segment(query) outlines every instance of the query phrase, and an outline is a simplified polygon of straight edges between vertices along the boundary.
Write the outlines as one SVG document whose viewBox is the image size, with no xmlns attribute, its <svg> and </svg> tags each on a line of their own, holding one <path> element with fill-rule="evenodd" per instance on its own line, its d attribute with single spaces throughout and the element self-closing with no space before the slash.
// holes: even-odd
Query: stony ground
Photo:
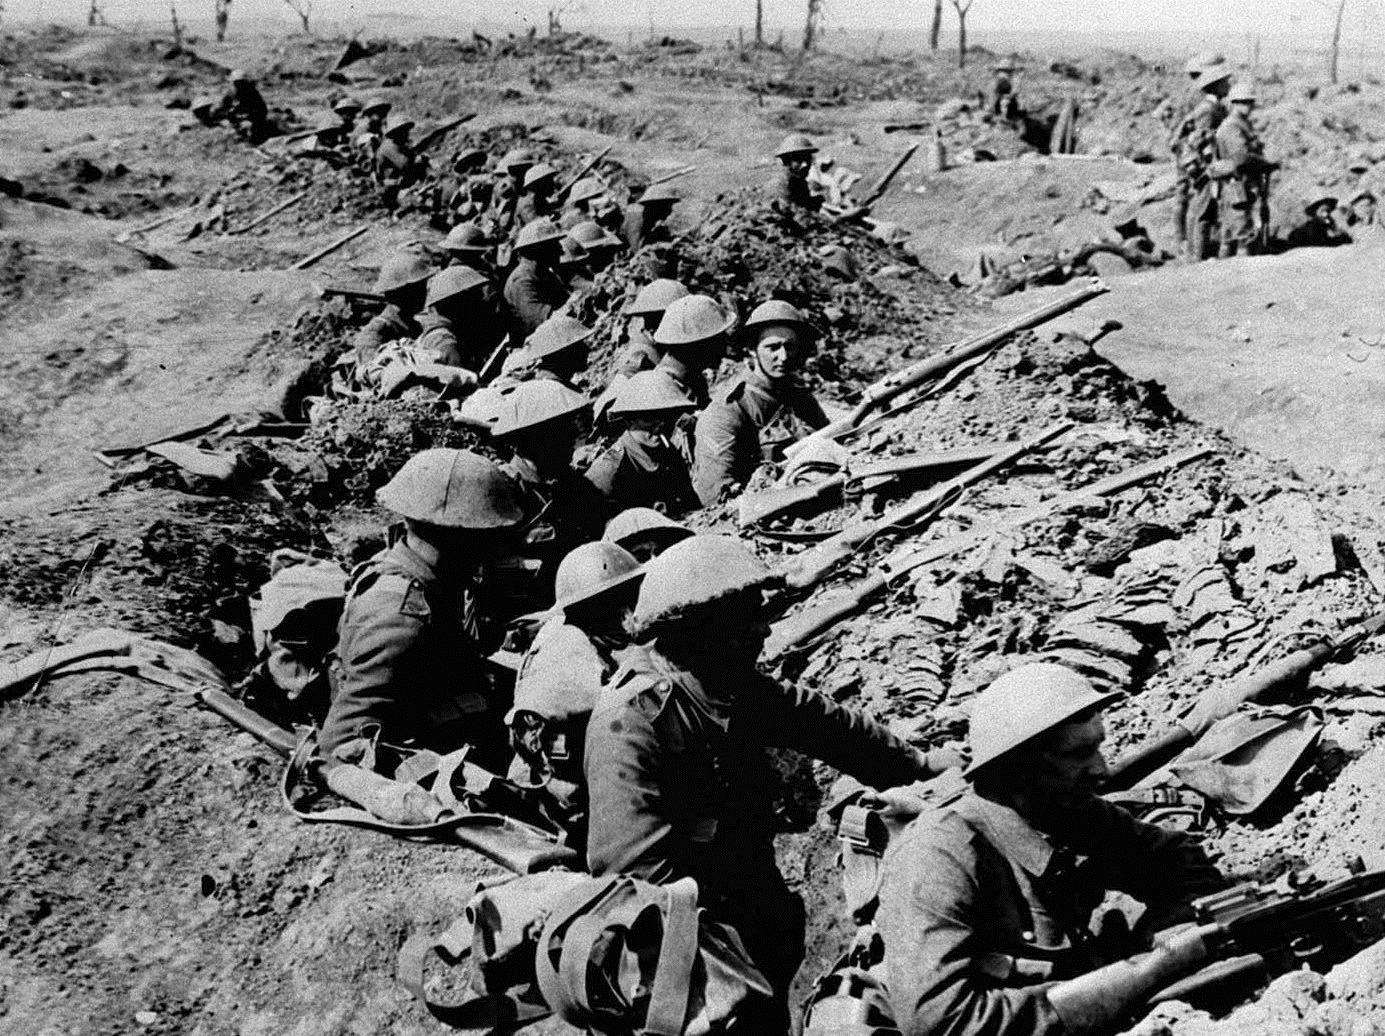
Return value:
<svg viewBox="0 0 1385 1036">
<path fill-rule="evenodd" d="M 0 201 L 1 467 L 8 487 L 0 506 L 0 658 L 9 659 L 102 625 L 117 625 L 199 648 L 236 677 L 247 666 L 245 597 L 267 576 L 267 551 L 285 545 L 351 560 L 376 533 L 369 494 L 413 448 L 459 436 L 434 410 L 414 404 L 326 411 L 299 443 L 233 438 L 250 478 L 216 489 L 145 463 L 112 475 L 89 451 L 150 441 L 223 412 L 294 411 L 361 314 L 314 298 L 315 283 L 366 284 L 389 246 L 440 237 L 414 216 L 394 217 L 358 184 L 192 125 L 182 105 L 231 64 L 252 68 L 272 101 L 310 121 L 335 87 L 325 79 L 341 41 L 202 43 L 171 57 L 167 41 L 53 30 L 0 38 L 0 70 L 12 109 L 0 123 L 0 154 L 25 198 Z M 912 576 L 886 598 L 780 664 L 784 675 L 875 712 L 924 745 L 961 736 L 969 696 L 1018 657 L 1057 657 L 1132 695 L 1112 716 L 1115 750 L 1164 725 L 1199 693 L 1379 608 L 1385 592 L 1377 491 L 1364 478 L 1379 464 L 1364 344 L 1382 336 L 1369 306 L 1326 323 L 1341 283 L 1379 260 L 1345 253 L 1228 263 L 1205 290 L 1199 272 L 1177 268 L 1122 279 L 1111 296 L 1058 326 L 1020 339 L 862 444 L 881 455 L 1010 438 L 1067 419 L 1074 431 L 951 509 L 926 536 L 973 527 L 1171 451 L 1206 445 L 1211 456 L 1143 487 L 1001 535 Z M 1071 65 L 1034 58 L 1023 88 L 1040 113 L 1072 94 L 1086 113 L 1079 157 L 1036 158 L 956 106 L 982 82 L 942 62 L 789 57 L 652 44 L 626 51 L 582 38 L 511 42 L 489 58 L 442 39 L 390 48 L 344 73 L 360 90 L 383 88 L 421 121 L 476 107 L 473 140 L 492 146 L 524 134 L 570 164 L 610 143 L 608 177 L 651 177 L 689 163 L 682 276 L 747 306 L 773 290 L 799 297 L 832 330 L 814 373 L 826 398 L 848 404 L 862 383 L 1002 318 L 943 279 L 981 251 L 1032 251 L 1082 241 L 1134 205 L 1155 232 L 1168 222 L 1161 107 L 1182 88 L 1175 71 L 1117 55 Z M 126 677 L 56 679 L 0 707 L 0 853 L 12 878 L 0 888 L 0 1023 L 12 1032 L 412 1032 L 436 1027 L 392 980 L 395 951 L 409 932 L 448 920 L 488 865 L 463 851 L 296 823 L 278 805 L 278 759 L 190 702 Z M 1345 667 L 1319 681 L 1328 723 L 1316 764 L 1285 802 L 1208 837 L 1227 869 L 1271 880 L 1302 869 L 1326 878 L 1385 862 L 1378 670 Z M 915 232 L 907 251 L 843 231 L 773 221 L 743 188 L 769 176 L 766 148 L 790 128 L 819 134 L 840 162 L 875 177 L 907 140 L 885 123 L 935 122 L 954 156 L 983 145 L 1003 160 L 930 174 L 913 164 L 877 211 Z M 1274 72 L 1267 115 L 1270 143 L 1289 159 L 1282 213 L 1316 187 L 1346 184 L 1347 159 L 1369 154 L 1385 96 L 1376 83 L 1316 92 L 1312 79 Z M 1385 963 L 1370 954 L 1327 976 L 1294 975 L 1224 1021 L 1169 1007 L 1144 1031 L 1374 1032 Z M 820 775 L 801 768 L 783 807 L 782 862 L 815 911 L 806 980 L 840 949 L 832 838 L 814 822 Z M 639 268 L 613 270 L 579 305 L 612 346 L 610 312 Z M 285 268 L 362 222 L 370 232 L 306 275 Z M 859 277 L 840 282 L 822 267 L 817 250 L 835 242 L 851 248 Z M 223 235 L 305 188 L 305 203 L 245 235 Z M 782 535 L 756 538 L 767 557 L 786 558 L 798 547 Z M 1087 344 L 1104 318 L 1128 319 L 1132 331 Z M 844 586 L 869 570 L 888 542 L 837 578 Z M 1238 282 L 1274 295 L 1247 302 Z"/>
</svg>

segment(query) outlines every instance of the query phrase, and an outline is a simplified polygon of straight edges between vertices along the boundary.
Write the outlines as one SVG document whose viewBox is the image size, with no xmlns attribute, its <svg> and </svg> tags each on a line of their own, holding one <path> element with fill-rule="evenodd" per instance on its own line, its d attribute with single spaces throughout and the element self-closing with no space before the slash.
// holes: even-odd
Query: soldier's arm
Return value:
<svg viewBox="0 0 1385 1036">
<path fill-rule="evenodd" d="M 889 732 L 884 726 L 860 712 L 838 704 L 817 693 L 800 689 L 788 689 L 767 677 L 762 677 L 755 688 L 751 713 L 762 726 L 761 735 L 766 743 L 792 748 L 828 764 L 874 788 L 890 788 L 935 775 L 951 761 L 949 753 L 939 753 L 934 765 L 926 754 Z"/>
<path fill-rule="evenodd" d="M 532 277 L 522 277 L 511 280 L 506 293 L 507 300 L 516 317 L 527 327 L 536 327 L 548 318 L 554 311 L 554 307 L 542 299 L 537 279 Z"/>
<path fill-rule="evenodd" d="M 668 883 L 685 876 L 683 846 L 667 814 L 658 771 L 660 746 L 651 720 L 636 708 L 597 708 L 589 722 L 585 744 L 584 770 L 588 786 L 589 820 L 587 850 L 589 870 L 596 875 L 623 873 L 658 883 Z"/>
<path fill-rule="evenodd" d="M 597 457 L 585 472 L 585 478 L 605 497 L 618 500 L 620 495 L 617 491 L 617 477 L 620 471 L 623 454 L 619 447 L 612 446 Z"/>
<path fill-rule="evenodd" d="M 930 816 L 915 822 L 885 864 L 876 922 L 884 939 L 886 976 L 898 1027 L 903 1036 L 981 1036 L 1054 1036 L 1063 1031 L 1062 1023 L 1045 996 L 1045 984 L 1010 989 L 987 977 L 988 962 L 982 938 L 978 936 L 978 864 L 973 846 L 963 837 L 943 839 L 941 827 L 931 838 L 919 826 L 935 819 Z"/>
<path fill-rule="evenodd" d="M 712 506 L 718 503 L 724 491 L 738 481 L 738 469 L 745 466 L 746 437 L 740 425 L 747 423 L 739 408 L 714 401 L 698 416 L 694 436 L 694 462 L 691 476 L 694 489 L 703 506 Z M 754 449 L 755 459 L 749 462 L 753 465 L 758 459 L 758 438 Z"/>
<path fill-rule="evenodd" d="M 346 742 L 364 735 L 368 726 L 379 726 L 388 740 L 408 733 L 393 729 L 401 700 L 412 690 L 401 685 L 401 662 L 423 630 L 426 613 L 421 597 L 406 590 L 396 594 L 391 587 L 378 584 L 351 602 L 343 622 L 343 634 L 338 647 L 338 678 L 319 740 L 325 756 Z"/>
</svg>

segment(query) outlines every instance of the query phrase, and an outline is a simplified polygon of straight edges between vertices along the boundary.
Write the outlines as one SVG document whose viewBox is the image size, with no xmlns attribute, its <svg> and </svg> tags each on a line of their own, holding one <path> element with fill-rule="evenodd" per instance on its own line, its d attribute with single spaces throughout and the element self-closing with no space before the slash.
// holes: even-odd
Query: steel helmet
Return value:
<svg viewBox="0 0 1385 1036">
<path fill-rule="evenodd" d="M 646 507 L 633 507 L 620 512 L 607 523 L 603 533 L 603 539 L 631 550 L 643 544 L 660 544 L 666 547 L 693 536 L 693 530 L 671 520 L 659 511 Z"/>
<path fill-rule="evenodd" d="M 232 82 L 238 82 L 247 80 L 249 78 L 246 72 L 240 68 L 233 68 L 228 74 L 228 80 Z"/>
<path fill-rule="evenodd" d="M 513 706 L 505 718 L 510 725 L 518 712 L 531 712 L 552 721 L 560 722 L 592 712 L 603 683 L 603 667 L 599 654 L 585 633 L 555 616 L 542 626 L 520 664 L 515 683 Z"/>
<path fill-rule="evenodd" d="M 442 302 L 446 302 L 487 283 L 488 279 L 485 275 L 469 267 L 455 266 L 443 269 L 429 279 L 425 303 L 426 307 L 432 307 Z"/>
<path fill-rule="evenodd" d="M 611 415 L 672 413 L 692 411 L 697 408 L 697 403 L 682 393 L 672 379 L 659 372 L 650 370 L 634 373 L 621 384 L 609 409 Z"/>
<path fill-rule="evenodd" d="M 476 389 L 462 401 L 456 413 L 456 419 L 459 423 L 482 429 L 490 430 L 505 412 L 507 399 L 517 386 L 513 385 L 498 386 L 488 385 Z"/>
<path fill-rule="evenodd" d="M 1257 99 L 1254 85 L 1246 81 L 1240 81 L 1233 85 L 1227 96 L 1228 102 L 1243 102 L 1254 103 Z"/>
<path fill-rule="evenodd" d="M 415 125 L 415 121 L 405 116 L 394 116 L 385 126 L 383 132 L 386 137 L 394 137 L 404 134 L 413 129 Z"/>
<path fill-rule="evenodd" d="M 781 158 L 797 155 L 803 155 L 816 153 L 818 149 L 806 135 L 796 133 L 785 137 L 774 154 Z"/>
<path fill-rule="evenodd" d="M 531 358 L 538 359 L 554 355 L 579 344 L 586 342 L 594 333 L 594 329 L 588 327 L 574 318 L 565 314 L 560 313 L 551 316 L 536 328 L 525 341 L 524 348 Z"/>
<path fill-rule="evenodd" d="M 512 173 L 521 169 L 527 169 L 535 164 L 535 157 L 531 151 L 521 148 L 515 148 L 507 152 L 500 160 L 499 166 L 502 170 Z"/>
<path fill-rule="evenodd" d="M 576 415 L 590 407 L 591 402 L 588 398 L 555 380 L 542 379 L 522 382 L 505 399 L 500 417 L 492 427 L 492 436 L 503 437 Z"/>
<path fill-rule="evenodd" d="M 470 451 L 434 447 L 414 455 L 387 484 L 377 491 L 377 500 L 382 506 L 403 517 L 441 527 L 481 530 L 513 526 L 523 518 L 518 486 L 492 462 Z"/>
<path fill-rule="evenodd" d="M 208 95 L 204 94 L 196 97 L 190 104 L 189 110 L 194 113 L 201 111 L 208 111 L 215 107 L 217 101 Z"/>
<path fill-rule="evenodd" d="M 735 317 L 723 310 L 716 300 L 706 295 L 690 294 L 669 304 L 652 339 L 658 344 L 666 346 L 685 345 L 705 341 L 727 332 L 735 325 Z"/>
<path fill-rule="evenodd" d="M 566 234 L 553 219 L 541 217 L 527 223 L 520 231 L 516 239 L 514 247 L 516 251 L 520 251 L 562 239 Z"/>
<path fill-rule="evenodd" d="M 568 231 L 567 237 L 587 252 L 605 249 L 613 249 L 623 247 L 621 239 L 610 233 L 594 221 L 587 220 L 577 224 Z"/>
<path fill-rule="evenodd" d="M 483 165 L 487 156 L 485 150 L 474 147 L 467 147 L 456 152 L 451 159 L 451 166 L 454 171 L 461 172 L 474 167 L 479 167 Z"/>
<path fill-rule="evenodd" d="M 392 107 L 392 102 L 384 97 L 377 96 L 369 98 L 361 108 L 361 114 L 369 115 L 378 113 L 382 116 L 390 111 Z"/>
<path fill-rule="evenodd" d="M 1039 662 L 1022 665 L 998 677 L 977 697 L 971 709 L 969 735 L 972 759 L 964 774 L 971 778 L 981 768 L 1037 737 L 1081 715 L 1098 709 L 1122 697 L 1119 693 L 1100 693 L 1087 678 L 1069 668 L 1053 663 Z"/>
<path fill-rule="evenodd" d="M 1339 203 L 1339 199 L 1333 196 L 1324 196 L 1315 200 L 1305 207 L 1304 213 L 1311 216 L 1317 209 L 1325 206 L 1331 209 L 1335 210 Z"/>
<path fill-rule="evenodd" d="M 597 178 L 588 176 L 577 181 L 568 192 L 567 199 L 570 203 L 585 202 L 601 196 L 607 191 L 605 185 Z"/>
<path fill-rule="evenodd" d="M 604 541 L 584 543 L 567 554 L 559 564 L 555 577 L 555 609 L 564 609 L 583 602 L 590 601 L 618 588 L 630 586 L 643 577 L 644 571 L 638 560 L 627 550 L 616 544 Z"/>
<path fill-rule="evenodd" d="M 434 271 L 430 264 L 418 253 L 406 252 L 391 257 L 381 266 L 375 286 L 375 293 L 381 295 L 406 288 L 429 279 Z"/>
<path fill-rule="evenodd" d="M 801 310 L 782 300 L 769 300 L 756 307 L 751 313 L 743 326 L 747 329 L 777 325 L 787 325 L 800 331 L 809 337 L 814 338 L 818 336 L 818 331 Z"/>
<path fill-rule="evenodd" d="M 525 175 L 523 182 L 524 189 L 528 190 L 543 182 L 556 181 L 559 171 L 556 167 L 546 163 L 539 163 L 529 168 Z"/>
<path fill-rule="evenodd" d="M 1198 84 L 1201 89 L 1205 90 L 1210 86 L 1229 80 L 1232 76 L 1232 69 L 1224 64 L 1205 67 L 1199 77 Z"/>
<path fill-rule="evenodd" d="M 724 535 L 696 535 L 671 546 L 645 566 L 645 575 L 633 614 L 633 621 L 641 636 L 648 636 L 658 624 L 674 618 L 685 609 L 713 603 L 735 594 L 770 587 L 778 578 L 739 539 Z"/>
<path fill-rule="evenodd" d="M 641 288 L 634 300 L 625 307 L 626 316 L 662 314 L 672 302 L 691 294 L 690 290 L 679 281 L 665 278 L 659 278 Z"/>
<path fill-rule="evenodd" d="M 648 187 L 642 192 L 639 198 L 639 204 L 647 206 L 661 204 L 673 205 L 681 200 L 681 196 L 668 184 L 656 184 Z"/>
<path fill-rule="evenodd" d="M 332 112 L 323 114 L 314 124 L 314 134 L 321 135 L 344 131 L 345 125 L 338 115 Z"/>
<path fill-rule="evenodd" d="M 465 223 L 452 228 L 442 243 L 443 250 L 454 252 L 466 252 L 481 253 L 487 251 L 490 246 L 481 227 L 474 223 Z"/>
<path fill-rule="evenodd" d="M 341 115 L 353 115 L 359 113 L 362 109 L 362 105 L 360 101 L 350 96 L 343 96 L 334 101 L 331 106 L 332 110 Z"/>
</svg>

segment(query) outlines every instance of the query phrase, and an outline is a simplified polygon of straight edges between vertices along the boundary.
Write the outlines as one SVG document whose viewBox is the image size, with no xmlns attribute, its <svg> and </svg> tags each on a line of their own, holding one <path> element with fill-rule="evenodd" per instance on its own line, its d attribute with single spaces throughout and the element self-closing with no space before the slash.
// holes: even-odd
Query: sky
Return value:
<svg viewBox="0 0 1385 1036">
<path fill-rule="evenodd" d="M 1164 49 L 1192 51 L 1210 43 L 1246 47 L 1254 36 L 1289 47 L 1322 47 L 1329 30 L 1330 16 L 1322 0 L 1113 0 L 974 0 L 968 19 L 969 36 L 975 43 L 1022 48 L 1025 37 L 1033 37 L 1035 47 L 1050 47 L 1060 36 L 1130 45 L 1142 36 Z M 545 11 L 555 3 L 568 3 L 562 19 L 566 28 L 600 30 L 619 38 L 632 31 L 641 36 L 649 32 L 733 35 L 737 25 L 751 27 L 754 0 L 348 0 L 314 0 L 314 17 L 323 31 L 408 32 L 467 35 L 473 26 L 491 31 L 545 24 Z M 871 42 L 881 34 L 903 46 L 913 45 L 907 34 L 925 32 L 931 11 L 931 0 L 824 0 L 828 41 Z M 1385 0 L 1349 0 L 1343 43 L 1347 52 L 1378 36 L 1385 23 Z M 83 20 L 88 0 L 2 0 L 6 20 Z M 135 28 L 166 21 L 170 0 L 101 0 L 111 24 Z M 278 25 L 286 31 L 297 24 L 283 0 L 233 0 L 232 23 Z M 781 29 L 792 42 L 800 33 L 806 0 L 764 0 L 767 33 L 772 39 Z M 213 0 L 173 0 L 183 21 L 196 33 L 201 19 L 210 27 Z M 949 39 L 956 26 L 948 0 L 944 23 Z"/>
</svg>

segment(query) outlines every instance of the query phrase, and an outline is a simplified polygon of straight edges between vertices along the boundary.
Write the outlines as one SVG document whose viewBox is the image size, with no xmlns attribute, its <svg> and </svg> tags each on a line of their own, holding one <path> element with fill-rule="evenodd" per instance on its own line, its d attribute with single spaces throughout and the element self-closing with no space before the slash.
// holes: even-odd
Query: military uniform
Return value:
<svg viewBox="0 0 1385 1036">
<path fill-rule="evenodd" d="M 264 141 L 270 128 L 267 105 L 255 84 L 248 79 L 242 79 L 232 82 L 225 104 L 227 116 L 252 144 L 258 144 Z"/>
<path fill-rule="evenodd" d="M 569 295 L 566 287 L 557 272 L 545 266 L 541 266 L 531 258 L 521 256 L 507 279 L 504 288 L 504 298 L 510 311 L 514 332 L 521 342 L 568 300 Z"/>
<path fill-rule="evenodd" d="M 662 436 L 631 429 L 624 432 L 614 444 L 598 456 L 586 473 L 586 478 L 618 508 L 649 507 L 675 517 L 697 508 L 698 502 L 691 483 L 686 460 L 678 448 L 669 440 Z"/>
<path fill-rule="evenodd" d="M 1266 189 L 1265 177 L 1268 167 L 1263 156 L 1263 144 L 1246 113 L 1233 110 L 1217 128 L 1215 138 L 1217 158 L 1229 167 L 1231 175 L 1222 182 L 1220 194 L 1221 254 L 1227 256 L 1254 251 L 1261 229 L 1258 210 Z"/>
<path fill-rule="evenodd" d="M 1290 248 L 1311 247 L 1334 247 L 1349 244 L 1353 241 L 1351 236 L 1334 226 L 1325 224 L 1315 219 L 1310 218 L 1289 232 L 1287 243 Z"/>
<path fill-rule="evenodd" d="M 824 203 L 822 197 L 812 192 L 810 184 L 806 178 L 794 174 L 785 166 L 780 169 L 771 183 L 771 191 L 772 201 L 779 206 L 790 209 L 802 208 L 811 211 L 819 211 Z"/>
<path fill-rule="evenodd" d="M 422 331 L 417 340 L 418 345 L 434 350 L 439 356 L 437 362 L 464 367 L 478 372 L 504 337 L 507 329 L 501 312 L 499 294 L 492 283 L 473 290 L 468 300 L 460 304 L 453 304 L 449 309 L 459 311 L 449 316 L 426 310 L 418 319 Z"/>
<path fill-rule="evenodd" d="M 744 485 L 762 462 L 781 460 L 786 446 L 828 423 L 822 408 L 810 391 L 797 383 L 775 384 L 756 369 L 730 382 L 696 420 L 695 457 L 692 474 L 694 486 L 704 505 L 714 505 L 729 486 Z"/>
<path fill-rule="evenodd" d="M 1135 819 L 1120 808 L 1094 796 L 1054 817 L 1043 835 L 1011 809 L 969 790 L 951 805 L 923 814 L 908 827 L 885 859 L 876 923 L 884 939 L 886 976 L 898 1026 L 903 1033 L 985 1034 L 989 1036 L 1049 1036 L 1065 1030 L 1045 995 L 1045 984 L 1077 976 L 1147 947 L 1130 945 L 1134 937 L 1096 939 L 1088 927 L 1107 890 L 1124 891 L 1147 905 L 1148 932 L 1185 919 L 1187 901 L 1225 886 L 1224 880 L 1192 838 Z"/>
<path fill-rule="evenodd" d="M 353 351 L 359 359 L 369 359 L 383 344 L 400 339 L 416 338 L 422 329 L 414 319 L 405 315 L 399 307 L 393 304 L 388 304 L 352 338 Z"/>
<path fill-rule="evenodd" d="M 401 539 L 352 571 L 338 633 L 338 642 L 329 670 L 333 697 L 319 737 L 324 755 L 377 727 L 382 742 L 448 751 L 497 731 L 494 716 L 489 716 L 490 690 L 483 659 L 495 645 L 494 631 L 483 626 L 477 601 L 481 581 L 475 576 L 464 582 L 440 578 L 436 553 Z"/>
<path fill-rule="evenodd" d="M 628 206 L 624 213 L 620 235 L 632 253 L 645 245 L 671 242 L 671 237 L 664 213 L 654 210 L 640 203 L 635 203 Z"/>
<path fill-rule="evenodd" d="M 775 776 L 764 749 L 773 746 L 793 748 L 826 762 L 875 787 L 897 786 L 926 775 L 927 758 L 876 723 L 813 693 L 785 687 L 755 671 L 718 673 L 720 686 L 711 686 L 652 653 L 634 653 L 603 691 L 586 730 L 585 769 L 591 811 L 587 855 L 591 874 L 629 874 L 664 885 L 689 875 L 699 882 L 700 904 L 739 931 L 753 959 L 778 990 L 786 990 L 802 955 L 803 912 L 801 901 L 787 889 L 775 863 L 773 843 Z"/>
<path fill-rule="evenodd" d="M 1178 222 L 1177 235 L 1180 242 L 1190 242 L 1193 259 L 1209 258 L 1215 251 L 1214 240 L 1218 214 L 1215 186 L 1209 178 L 1209 168 L 1216 155 L 1216 132 L 1228 114 L 1225 104 L 1214 96 L 1204 93 L 1176 127 L 1171 142 L 1176 164 L 1177 181 L 1175 200 L 1175 218 Z"/>
</svg>

